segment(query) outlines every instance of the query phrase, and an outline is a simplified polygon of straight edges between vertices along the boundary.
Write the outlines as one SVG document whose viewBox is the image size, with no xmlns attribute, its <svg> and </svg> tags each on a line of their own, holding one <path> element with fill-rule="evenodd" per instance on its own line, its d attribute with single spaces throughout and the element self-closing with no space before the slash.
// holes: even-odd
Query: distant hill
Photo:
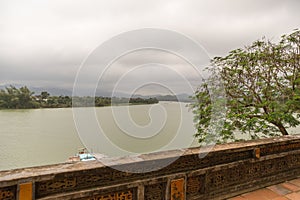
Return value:
<svg viewBox="0 0 300 200">
<path fill-rule="evenodd" d="M 140 95 L 138 94 L 133 96 L 130 94 L 118 92 L 119 93 L 114 93 L 113 97 L 114 96 L 116 97 L 120 97 L 131 98 L 129 97 L 138 98 L 138 97 L 144 99 L 155 98 L 160 101 L 170 101 L 189 102 L 193 102 L 193 100 L 189 97 L 193 95 L 190 95 L 185 93 L 174 95 L 163 95 L 159 94 L 155 95 Z M 55 88 L 51 87 L 37 87 L 27 86 L 30 90 L 34 92 L 36 95 L 41 93 L 42 91 L 46 91 L 51 94 L 49 95 L 56 96 L 61 96 L 59 95 L 66 96 L 72 96 L 72 89 Z M 97 90 L 96 92 L 96 96 L 108 97 L 112 96 L 112 92 L 103 91 Z M 9 85 L 11 84 L 7 84 L 3 85 L 0 85 L 0 89 L 5 89 L 5 87 L 11 86 Z M 12 85 L 18 88 L 19 88 L 25 85 L 18 84 L 14 84 Z M 84 90 L 81 96 L 85 96 L 88 94 L 84 94 Z"/>
<path fill-rule="evenodd" d="M 190 96 L 193 96 L 191 95 L 187 95 L 189 94 L 181 93 L 183 94 L 171 95 L 151 95 L 147 96 L 141 95 L 135 95 L 132 97 L 149 98 L 155 98 L 159 100 L 160 101 L 171 101 L 188 102 L 192 102 L 195 100 L 192 100 Z"/>
<path fill-rule="evenodd" d="M 28 88 L 34 92 L 36 93 L 34 94 L 39 94 L 43 91 L 47 91 L 49 93 L 53 96 L 61 96 L 59 95 L 66 96 L 71 96 L 72 94 L 72 90 L 65 89 L 59 88 L 41 88 L 33 87 L 30 87 Z"/>
</svg>

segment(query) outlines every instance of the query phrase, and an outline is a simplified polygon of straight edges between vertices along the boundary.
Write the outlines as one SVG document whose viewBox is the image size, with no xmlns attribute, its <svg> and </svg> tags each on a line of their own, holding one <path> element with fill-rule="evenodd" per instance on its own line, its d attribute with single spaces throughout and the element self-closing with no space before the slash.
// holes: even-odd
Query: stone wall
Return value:
<svg viewBox="0 0 300 200">
<path fill-rule="evenodd" d="M 0 199 L 73 199 L 84 200 L 128 200 L 132 199 L 149 200 L 219 199 L 223 199 L 263 187 L 285 181 L 300 176 L 300 135 L 295 135 L 268 139 L 220 145 L 216 145 L 213 149 L 207 149 L 193 148 L 182 150 L 169 151 L 115 159 L 104 158 L 99 161 L 69 163 L 14 170 L 0 172 Z M 159 166 L 164 166 L 171 163 L 166 167 L 156 170 Z M 150 171 L 146 173 L 132 173 L 137 172 Z"/>
</svg>

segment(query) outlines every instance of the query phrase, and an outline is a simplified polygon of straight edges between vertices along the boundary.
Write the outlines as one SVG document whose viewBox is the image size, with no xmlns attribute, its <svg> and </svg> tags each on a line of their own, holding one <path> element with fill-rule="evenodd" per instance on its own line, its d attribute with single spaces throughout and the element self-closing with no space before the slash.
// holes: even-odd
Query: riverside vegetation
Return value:
<svg viewBox="0 0 300 200">
<path fill-rule="evenodd" d="M 208 68 L 212 73 L 211 77 L 204 81 L 197 91 L 194 97 L 196 101 L 192 106 L 195 117 L 197 132 L 195 136 L 199 139 L 199 142 L 210 142 L 211 139 L 221 143 L 236 140 L 234 132 L 238 131 L 243 134 L 248 134 L 253 139 L 264 137 L 270 137 L 280 135 L 289 135 L 287 128 L 299 126 L 300 122 L 300 117 L 299 113 L 300 107 L 300 30 L 295 29 L 291 34 L 283 35 L 278 43 L 274 43 L 264 38 L 254 42 L 251 45 L 231 51 L 227 56 L 221 57 L 215 57 L 211 62 L 211 67 Z M 225 119 L 222 129 L 217 137 L 211 137 L 210 130 L 211 117 L 216 105 L 224 105 L 227 110 L 225 116 L 218 115 Z M 210 91 L 217 93 L 214 103 L 211 100 Z M 226 98 L 218 98 L 218 92 Z M 223 87 L 225 90 L 218 90 Z"/>
<path fill-rule="evenodd" d="M 74 96 L 76 97 L 65 96 L 61 95 L 62 96 L 52 96 L 46 91 L 40 92 L 42 93 L 38 95 L 34 95 L 34 92 L 30 91 L 27 86 L 25 86 L 18 88 L 12 85 L 4 89 L 0 90 L 0 109 L 19 109 L 42 108 L 55 108 L 78 107 L 85 107 L 94 106 L 98 107 L 114 105 L 149 104 L 154 104 L 159 102 L 156 98 L 149 98 L 145 99 L 141 98 L 129 98 L 107 97 L 88 97 L 90 96 L 83 97 Z"/>
</svg>

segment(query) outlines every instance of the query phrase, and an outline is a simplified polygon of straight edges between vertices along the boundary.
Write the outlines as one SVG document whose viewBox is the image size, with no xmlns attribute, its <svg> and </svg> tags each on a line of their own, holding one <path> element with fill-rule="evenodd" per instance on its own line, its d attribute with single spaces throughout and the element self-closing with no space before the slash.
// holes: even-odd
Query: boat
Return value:
<svg viewBox="0 0 300 200">
<path fill-rule="evenodd" d="M 96 160 L 95 155 L 94 157 L 91 153 L 90 154 L 86 148 L 82 148 L 80 149 L 79 149 L 77 154 L 74 156 L 71 157 L 66 161 L 71 162 L 86 161 L 91 161 Z"/>
</svg>

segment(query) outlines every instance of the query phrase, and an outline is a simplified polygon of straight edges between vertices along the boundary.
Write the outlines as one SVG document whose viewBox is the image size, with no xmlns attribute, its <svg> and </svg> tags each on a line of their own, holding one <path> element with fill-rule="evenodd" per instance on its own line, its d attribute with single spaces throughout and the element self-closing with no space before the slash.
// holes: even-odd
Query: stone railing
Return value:
<svg viewBox="0 0 300 200">
<path fill-rule="evenodd" d="M 168 151 L 132 157 L 125 157 L 116 159 L 97 161 L 69 163 L 14 170 L 0 172 L 0 199 L 57 199 L 126 200 L 132 199 L 147 200 L 155 200 L 214 199 L 225 199 L 243 193 L 298 177 L 300 173 L 300 135 L 290 136 L 221 145 L 217 145 L 207 153 L 199 148 L 192 148 L 184 150 Z M 172 163 L 165 167 L 154 171 L 155 167 L 164 166 L 168 162 Z M 133 171 L 143 172 L 143 170 L 150 171 L 143 173 L 133 173 Z M 175 159 L 179 154 L 183 154 L 179 158 Z M 108 163 L 109 167 L 102 163 Z"/>
</svg>

